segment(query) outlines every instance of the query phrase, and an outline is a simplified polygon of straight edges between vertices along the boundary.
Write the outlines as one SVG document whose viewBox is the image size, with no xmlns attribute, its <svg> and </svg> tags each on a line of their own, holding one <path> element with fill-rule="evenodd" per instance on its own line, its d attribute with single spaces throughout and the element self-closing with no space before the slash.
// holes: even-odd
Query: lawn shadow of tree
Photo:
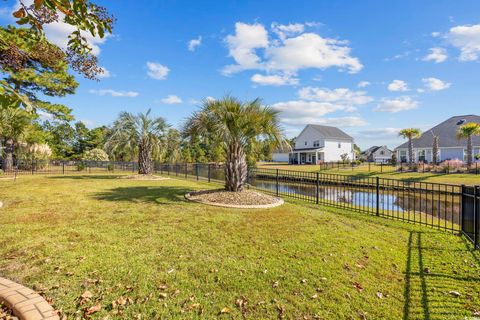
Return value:
<svg viewBox="0 0 480 320">
<path fill-rule="evenodd" d="M 438 255 L 439 251 L 448 251 L 450 248 L 437 246 L 431 242 L 425 245 L 425 240 L 426 232 L 412 231 L 409 233 L 406 262 L 405 277 L 403 319 L 431 319 L 462 318 L 468 315 L 469 310 L 465 308 L 469 303 L 466 284 L 478 283 L 480 286 L 480 278 L 471 276 L 463 270 L 451 270 L 447 265 L 448 262 L 441 262 L 436 259 Z M 456 250 L 460 260 L 460 253 L 467 257 L 470 253 L 473 257 L 473 265 L 480 265 L 478 257 L 474 253 L 472 245 L 465 242 L 465 249 Z M 456 297 L 456 292 L 460 292 L 460 296 Z M 471 265 L 467 268 L 473 268 Z M 446 310 L 455 310 L 448 312 Z"/>
<path fill-rule="evenodd" d="M 107 201 L 116 201 L 139 202 L 150 202 L 160 204 L 169 204 L 177 202 L 186 202 L 185 195 L 193 190 L 181 187 L 161 186 L 136 186 L 134 187 L 120 187 L 111 189 L 107 191 L 97 193 L 93 196 L 96 200 Z"/>
</svg>

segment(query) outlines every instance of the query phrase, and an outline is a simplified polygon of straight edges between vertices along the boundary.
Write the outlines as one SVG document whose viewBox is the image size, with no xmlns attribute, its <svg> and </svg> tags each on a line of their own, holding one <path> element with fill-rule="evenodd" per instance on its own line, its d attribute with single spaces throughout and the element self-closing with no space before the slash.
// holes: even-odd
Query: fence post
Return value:
<svg viewBox="0 0 480 320">
<path fill-rule="evenodd" d="M 383 162 L 381 162 L 381 173 L 383 173 Z"/>
<path fill-rule="evenodd" d="M 188 173 L 187 172 L 188 168 L 188 164 L 186 162 L 184 166 L 185 168 L 184 167 L 185 171 L 185 179 L 188 179 Z"/>
<path fill-rule="evenodd" d="M 276 172 L 276 195 L 278 198 L 279 194 L 279 170 L 277 167 Z"/>
<path fill-rule="evenodd" d="M 34 173 L 34 161 L 32 158 L 31 165 L 31 170 L 33 176 Z"/>
<path fill-rule="evenodd" d="M 316 172 L 316 204 L 319 204 L 319 172 Z"/>
<path fill-rule="evenodd" d="M 199 176 L 198 163 L 196 163 L 195 165 L 196 177 L 197 182 L 199 180 Z"/>
<path fill-rule="evenodd" d="M 62 173 L 64 176 L 65 172 L 65 161 L 62 161 Z"/>
<path fill-rule="evenodd" d="M 379 216 L 380 204 L 379 186 L 379 178 L 377 175 L 376 180 L 376 215 Z"/>
<path fill-rule="evenodd" d="M 211 165 L 209 162 L 208 167 L 208 182 L 211 182 Z"/>
<path fill-rule="evenodd" d="M 176 176 L 178 176 L 179 170 L 178 163 L 175 163 L 175 166 Z"/>
<path fill-rule="evenodd" d="M 479 246 L 479 240 L 480 234 L 479 236 L 480 229 L 479 231 L 480 225 L 480 209 L 478 203 L 479 205 L 480 199 L 480 186 L 475 186 L 474 189 L 474 247 L 476 250 Z"/>
</svg>

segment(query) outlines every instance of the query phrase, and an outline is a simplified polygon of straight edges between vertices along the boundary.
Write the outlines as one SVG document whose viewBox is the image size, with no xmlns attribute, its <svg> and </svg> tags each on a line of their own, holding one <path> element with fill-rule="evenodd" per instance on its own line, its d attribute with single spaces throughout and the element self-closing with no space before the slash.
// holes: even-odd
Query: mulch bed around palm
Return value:
<svg viewBox="0 0 480 320">
<path fill-rule="evenodd" d="M 277 204 L 280 199 L 269 195 L 264 194 L 251 190 L 245 190 L 238 192 L 234 192 L 228 191 L 221 189 L 216 190 L 207 190 L 203 191 L 193 192 L 188 195 L 189 200 L 201 202 L 205 203 L 220 204 L 242 206 L 268 205 Z"/>
<path fill-rule="evenodd" d="M 0 304 L 0 320 L 18 320 L 18 317 L 13 316 L 13 315 L 10 309 L 5 306 L 1 303 Z"/>
<path fill-rule="evenodd" d="M 142 181 L 159 180 L 168 180 L 169 178 L 162 177 L 153 175 L 148 175 L 137 174 L 133 175 L 122 176 L 118 177 L 121 179 L 138 180 Z"/>
</svg>

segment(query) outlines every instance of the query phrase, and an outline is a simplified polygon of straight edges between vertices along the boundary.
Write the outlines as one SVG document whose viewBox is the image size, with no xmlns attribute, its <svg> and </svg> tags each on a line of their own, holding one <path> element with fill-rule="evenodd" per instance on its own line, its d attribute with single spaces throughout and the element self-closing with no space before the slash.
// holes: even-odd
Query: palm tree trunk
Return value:
<svg viewBox="0 0 480 320">
<path fill-rule="evenodd" d="M 5 145 L 5 157 L 3 160 L 3 165 L 2 165 L 4 172 L 12 171 L 13 169 L 14 161 L 13 157 L 14 149 L 14 140 L 11 138 L 7 138 Z"/>
<path fill-rule="evenodd" d="M 439 145 L 438 136 L 434 136 L 433 138 L 432 153 L 432 161 L 434 165 L 437 165 L 438 163 L 438 155 Z"/>
<path fill-rule="evenodd" d="M 228 148 L 225 169 L 225 187 L 227 191 L 233 191 L 235 192 L 242 191 L 247 178 L 248 169 L 247 165 L 246 156 L 244 151 L 242 147 L 238 144 L 233 144 Z"/>
<path fill-rule="evenodd" d="M 151 174 L 151 166 L 150 151 L 147 145 L 141 144 L 139 147 L 138 169 L 138 173 L 141 174 Z"/>
<path fill-rule="evenodd" d="M 470 168 L 472 164 L 472 148 L 473 150 L 472 143 L 472 135 L 469 135 L 467 139 L 467 164 L 468 168 Z"/>
<path fill-rule="evenodd" d="M 410 137 L 408 142 L 409 152 L 409 159 L 410 167 L 412 167 L 414 163 L 414 159 L 413 144 L 413 139 L 411 138 Z"/>
</svg>

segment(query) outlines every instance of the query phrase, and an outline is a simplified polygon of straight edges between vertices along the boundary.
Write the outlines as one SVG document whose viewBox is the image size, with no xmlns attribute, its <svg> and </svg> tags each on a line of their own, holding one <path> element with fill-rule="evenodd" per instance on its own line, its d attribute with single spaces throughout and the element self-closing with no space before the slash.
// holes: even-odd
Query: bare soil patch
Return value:
<svg viewBox="0 0 480 320">
<path fill-rule="evenodd" d="M 157 180 L 161 181 L 162 180 L 167 180 L 171 178 L 167 178 L 153 175 L 148 175 L 136 174 L 134 175 L 120 176 L 119 179 L 124 179 L 135 180 L 146 181 Z"/>
<path fill-rule="evenodd" d="M 188 193 L 185 197 L 189 200 L 210 205 L 235 208 L 269 208 L 278 206 L 283 204 L 283 200 L 279 198 L 251 190 L 244 190 L 240 192 L 233 192 L 220 189 L 214 190 L 205 190 Z"/>
</svg>

